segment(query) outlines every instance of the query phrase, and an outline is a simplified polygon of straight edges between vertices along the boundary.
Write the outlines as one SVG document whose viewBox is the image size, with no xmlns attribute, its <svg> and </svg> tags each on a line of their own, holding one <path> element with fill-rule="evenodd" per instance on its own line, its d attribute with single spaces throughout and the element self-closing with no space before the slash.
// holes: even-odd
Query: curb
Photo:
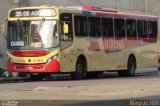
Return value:
<svg viewBox="0 0 160 106">
<path fill-rule="evenodd" d="M 0 77 L 0 82 L 8 82 L 17 81 L 21 81 L 29 79 L 28 77 Z"/>
</svg>

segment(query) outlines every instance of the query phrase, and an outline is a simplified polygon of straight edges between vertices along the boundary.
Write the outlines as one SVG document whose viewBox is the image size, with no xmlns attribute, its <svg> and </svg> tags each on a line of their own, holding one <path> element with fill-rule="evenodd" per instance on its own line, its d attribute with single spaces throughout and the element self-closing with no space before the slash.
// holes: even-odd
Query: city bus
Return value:
<svg viewBox="0 0 160 106">
<path fill-rule="evenodd" d="M 7 64 L 9 72 L 15 72 L 29 74 L 32 79 L 39 79 L 46 76 L 53 74 L 62 73 L 69 73 L 73 79 L 84 79 L 92 76 L 96 76 L 105 71 L 111 72 L 115 71 L 116 73 L 117 71 L 119 76 L 134 76 L 135 70 L 141 68 L 145 68 L 157 66 L 158 62 L 157 54 L 158 48 L 157 50 L 158 42 L 157 44 L 158 24 L 158 16 L 143 15 L 133 14 L 122 12 L 117 11 L 116 9 L 95 7 L 89 6 L 62 7 L 56 6 L 39 6 L 37 7 L 24 7 L 11 9 L 9 12 L 7 22 L 7 53 L 8 57 Z"/>
</svg>

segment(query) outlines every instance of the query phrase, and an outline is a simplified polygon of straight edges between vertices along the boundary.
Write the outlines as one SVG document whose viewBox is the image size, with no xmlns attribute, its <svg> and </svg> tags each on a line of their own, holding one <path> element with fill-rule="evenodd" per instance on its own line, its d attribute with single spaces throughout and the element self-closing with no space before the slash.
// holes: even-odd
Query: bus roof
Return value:
<svg viewBox="0 0 160 106">
<path fill-rule="evenodd" d="M 84 14 L 87 15 L 91 15 L 89 16 L 93 15 L 100 16 L 113 17 L 118 18 L 135 19 L 150 20 L 157 20 L 158 18 L 158 16 L 146 15 L 136 14 L 132 14 L 124 12 L 120 12 L 116 9 L 110 8 L 105 8 L 90 6 L 86 5 L 82 6 L 75 6 L 65 7 L 57 6 L 41 5 L 43 6 L 30 7 L 26 7 L 14 8 L 9 11 L 16 10 L 32 9 L 52 8 L 57 8 L 62 9 L 67 11 L 68 10 L 74 10 L 75 13 L 75 10 L 80 11 Z M 88 12 L 87 13 L 87 14 L 84 13 Z"/>
<path fill-rule="evenodd" d="M 128 19 L 126 18 L 136 19 L 140 19 L 144 20 L 142 19 L 147 20 L 147 19 L 150 20 L 157 20 L 158 18 L 158 16 L 148 15 L 135 14 L 131 14 L 127 12 L 119 12 L 117 9 L 109 8 L 93 7 L 91 6 L 72 6 L 67 8 L 77 9 L 82 11 L 86 11 L 91 13 L 90 14 L 88 13 L 89 15 L 94 14 L 96 14 L 96 16 L 100 16 L 113 17 L 120 18 L 124 18 Z"/>
</svg>

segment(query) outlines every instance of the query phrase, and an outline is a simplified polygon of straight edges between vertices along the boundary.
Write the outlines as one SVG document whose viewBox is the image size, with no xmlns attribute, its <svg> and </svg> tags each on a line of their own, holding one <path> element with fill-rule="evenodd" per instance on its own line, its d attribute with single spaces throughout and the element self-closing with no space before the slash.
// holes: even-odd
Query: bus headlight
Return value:
<svg viewBox="0 0 160 106">
<path fill-rule="evenodd" d="M 56 55 L 48 59 L 47 64 L 48 64 L 57 59 L 58 57 L 58 55 Z"/>
<path fill-rule="evenodd" d="M 9 56 L 8 58 L 9 62 L 12 64 L 14 64 L 13 58 L 12 60 Z"/>
</svg>

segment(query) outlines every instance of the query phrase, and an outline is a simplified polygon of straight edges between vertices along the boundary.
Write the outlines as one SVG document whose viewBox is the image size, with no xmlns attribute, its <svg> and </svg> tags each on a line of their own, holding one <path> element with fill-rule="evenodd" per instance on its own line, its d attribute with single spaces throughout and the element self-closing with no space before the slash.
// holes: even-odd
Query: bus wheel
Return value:
<svg viewBox="0 0 160 106">
<path fill-rule="evenodd" d="M 158 67 L 157 68 L 159 72 L 160 70 L 160 60 L 158 60 Z"/>
<path fill-rule="evenodd" d="M 85 59 L 81 59 L 83 58 L 79 59 L 78 60 L 76 64 L 76 71 L 75 72 L 71 74 L 72 79 L 74 79 L 78 80 L 86 78 L 86 63 Z"/>
<path fill-rule="evenodd" d="M 131 77 L 135 75 L 136 65 L 136 61 L 134 57 L 132 56 L 130 57 L 129 57 L 128 61 L 127 70 L 123 71 L 118 71 L 118 75 L 123 77 L 124 75 L 124 77 L 128 76 Z"/>
</svg>

